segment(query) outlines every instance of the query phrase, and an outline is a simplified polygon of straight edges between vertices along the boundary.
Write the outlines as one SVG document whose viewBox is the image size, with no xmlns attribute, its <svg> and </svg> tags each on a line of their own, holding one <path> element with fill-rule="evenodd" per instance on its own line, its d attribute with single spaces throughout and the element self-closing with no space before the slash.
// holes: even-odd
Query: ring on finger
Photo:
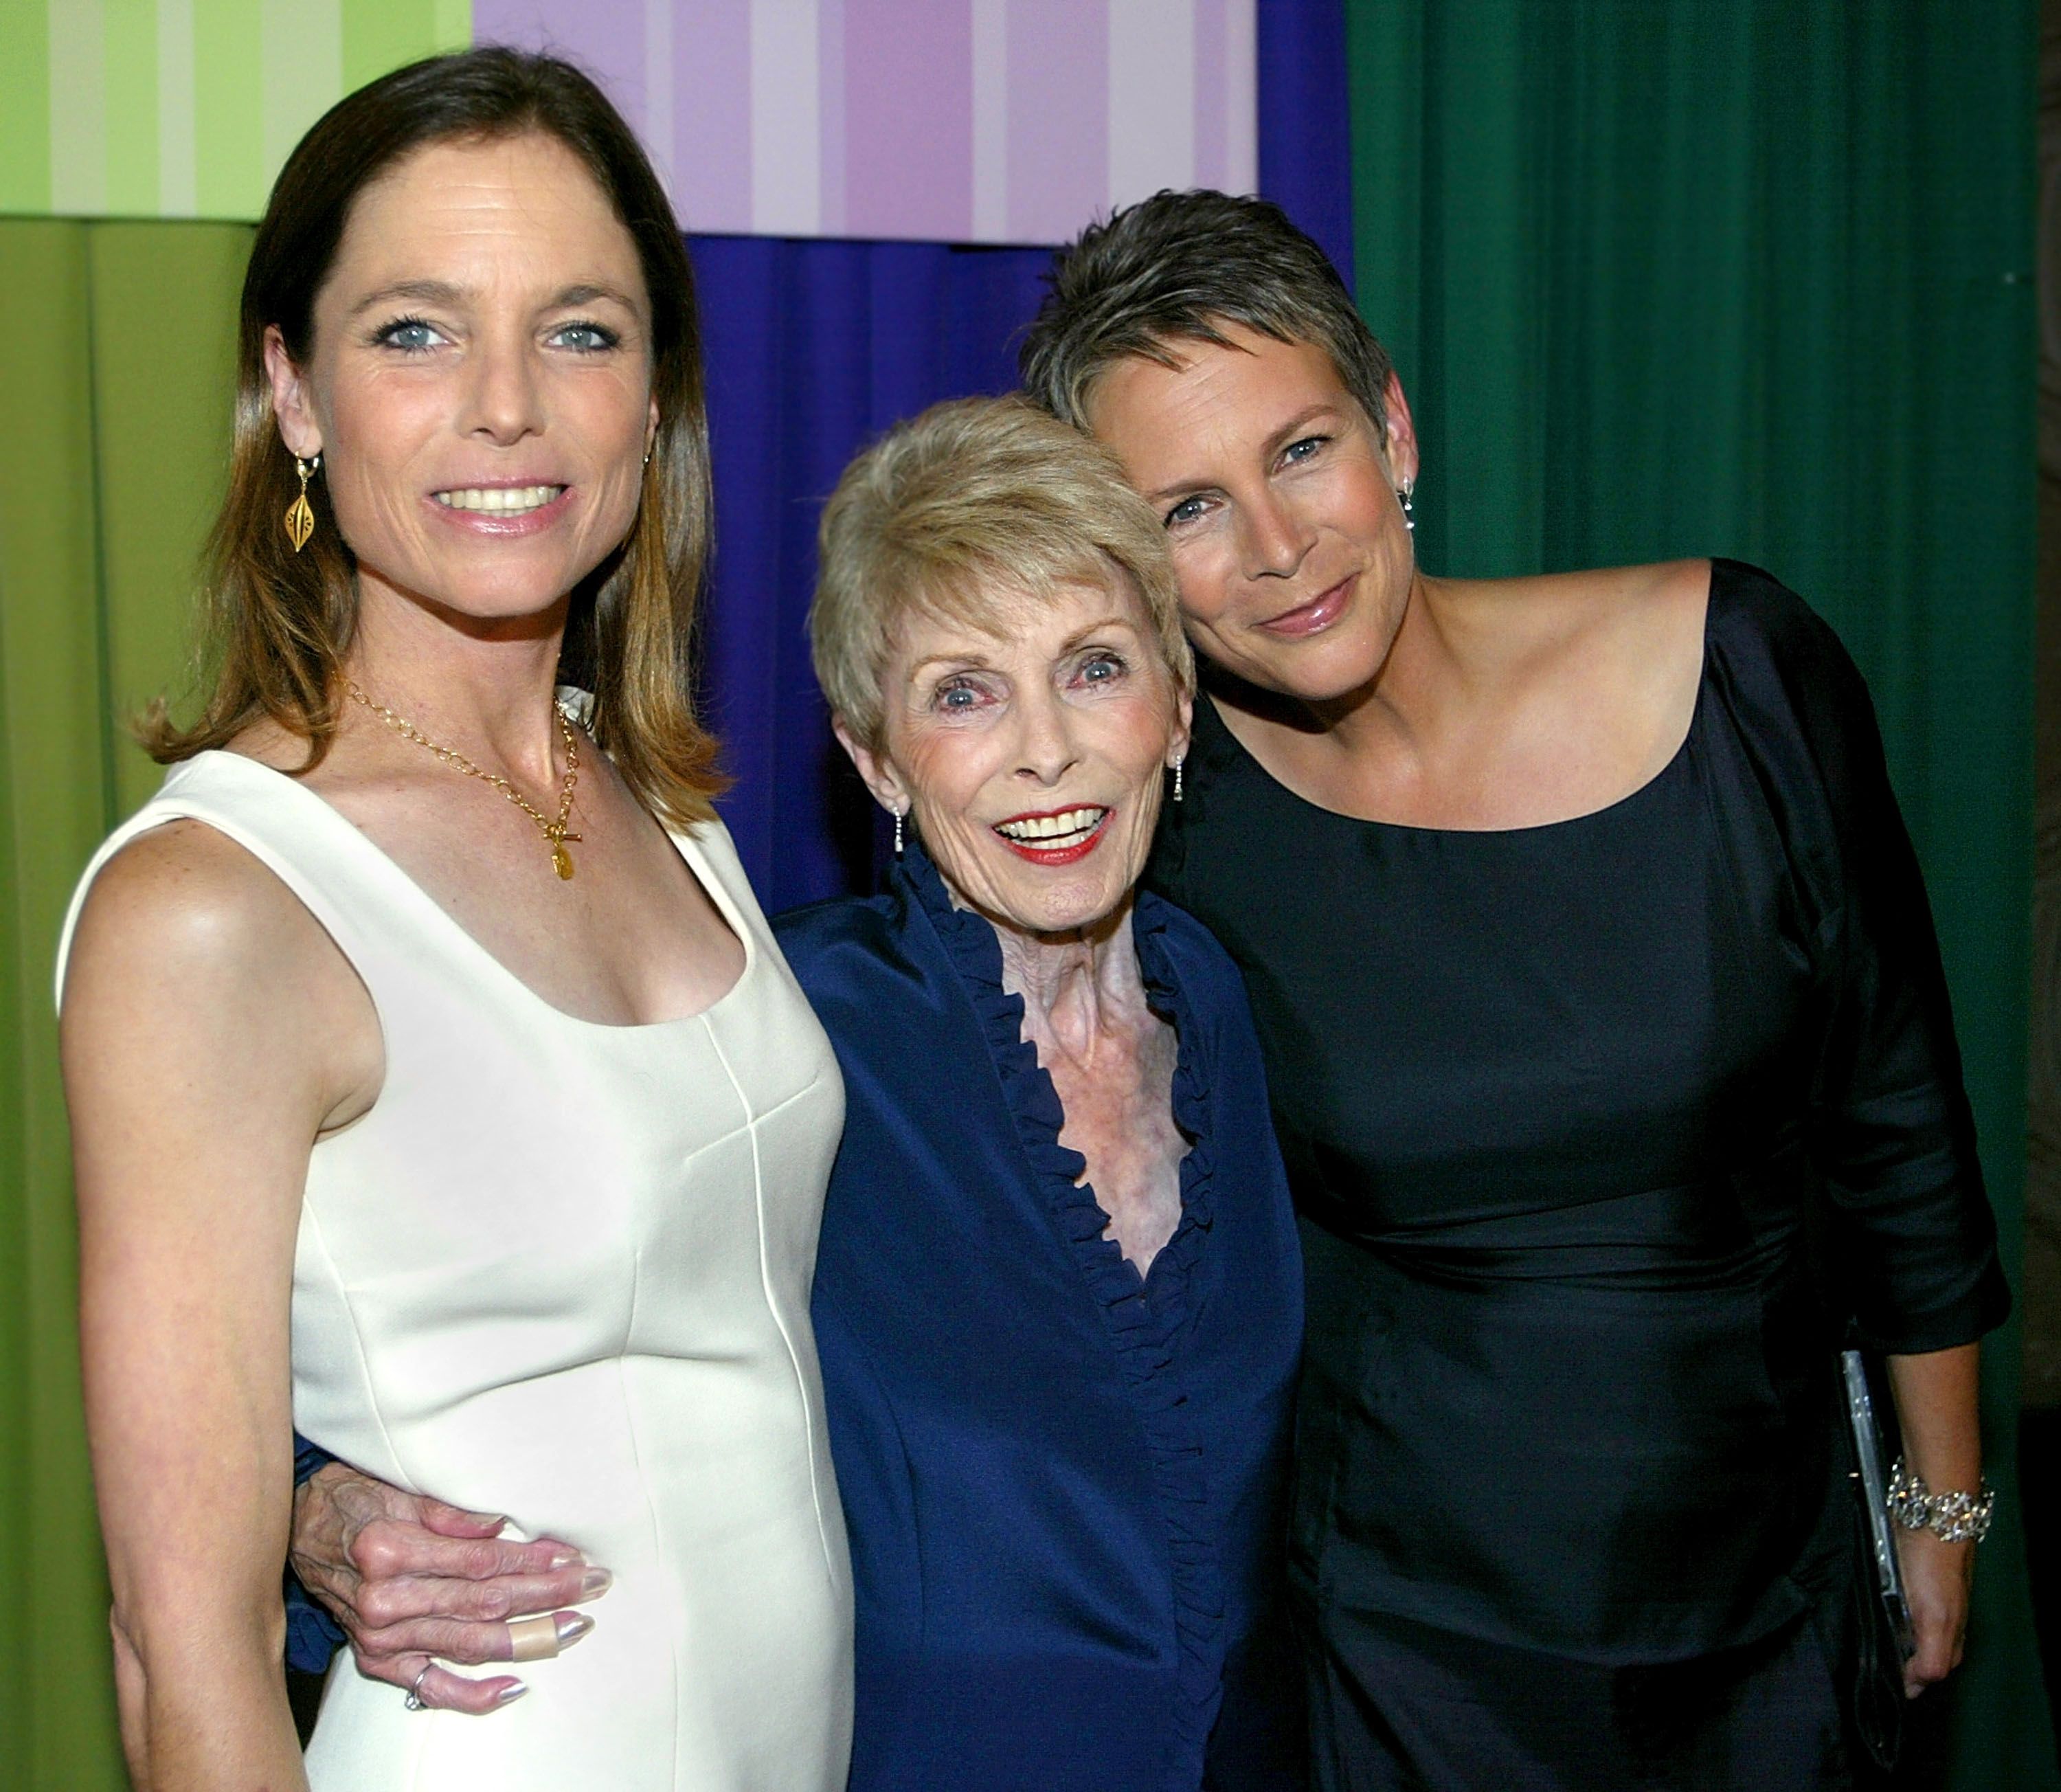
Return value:
<svg viewBox="0 0 2061 1792">
<path fill-rule="evenodd" d="M 421 1695 L 422 1686 L 431 1669 L 432 1664 L 426 1664 L 416 1677 L 407 1694 L 404 1703 L 404 1708 L 410 1711 L 418 1711 L 427 1708 Z"/>
<path fill-rule="evenodd" d="M 548 1614 L 514 1621 L 508 1625 L 512 1648 L 510 1660 L 519 1662 L 551 1658 L 559 1654 L 560 1645 L 555 1619 Z"/>
</svg>

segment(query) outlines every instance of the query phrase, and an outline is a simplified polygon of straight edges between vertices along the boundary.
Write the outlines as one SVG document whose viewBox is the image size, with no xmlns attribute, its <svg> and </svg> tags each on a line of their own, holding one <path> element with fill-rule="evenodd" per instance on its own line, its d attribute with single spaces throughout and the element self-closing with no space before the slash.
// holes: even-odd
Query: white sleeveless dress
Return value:
<svg viewBox="0 0 2061 1792">
<path fill-rule="evenodd" d="M 675 836 L 679 852 L 742 944 L 747 963 L 735 988 L 701 1016 L 643 1027 L 585 1023 L 550 1006 L 504 968 L 341 814 L 297 781 L 239 755 L 209 752 L 174 768 L 157 797 L 108 840 L 85 875 L 66 927 L 58 978 L 84 891 L 107 857 L 139 832 L 181 817 L 203 821 L 243 846 L 278 875 L 335 940 L 370 992 L 385 1037 L 385 1083 L 368 1115 L 313 1148 L 299 1228 L 291 1313 L 294 1421 L 306 1437 L 374 1477 L 570 1541 L 615 1574 L 590 1635 L 558 1658 L 522 1666 L 530 1694 L 488 1718 L 405 1710 L 399 1690 L 358 1677 L 345 1651 L 331 1672 L 307 1767 L 319 1792 L 841 1792 L 851 1723 L 851 1590 L 808 1311 L 821 1201 L 842 1124 L 843 1090 L 832 1049 L 778 949 L 719 822 Z"/>
</svg>

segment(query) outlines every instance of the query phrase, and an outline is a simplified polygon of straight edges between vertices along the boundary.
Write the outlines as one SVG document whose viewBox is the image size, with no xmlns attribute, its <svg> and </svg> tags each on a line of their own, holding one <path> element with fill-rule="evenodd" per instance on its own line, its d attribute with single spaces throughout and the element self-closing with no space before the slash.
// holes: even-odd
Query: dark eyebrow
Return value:
<svg viewBox="0 0 2061 1792">
<path fill-rule="evenodd" d="M 354 318 L 380 305 L 396 301 L 410 301 L 446 307 L 461 306 L 470 295 L 466 289 L 434 279 L 396 281 L 368 295 L 353 307 L 349 315 Z M 598 300 L 611 301 L 634 315 L 638 308 L 629 297 L 612 287 L 596 283 L 578 283 L 562 289 L 550 299 L 544 310 L 559 310 L 586 305 Z"/>
<path fill-rule="evenodd" d="M 1297 437 L 1316 419 L 1328 415 L 1337 415 L 1339 407 L 1335 401 L 1323 400 L 1306 407 L 1282 424 L 1267 438 L 1263 446 L 1264 456 L 1269 459 Z M 1145 495 L 1147 502 L 1155 506 L 1207 487 L 1211 481 L 1189 479 L 1171 483 Z"/>
<path fill-rule="evenodd" d="M 437 305 L 454 305 L 462 302 L 465 295 L 462 290 L 449 283 L 436 280 L 420 279 L 395 282 L 367 295 L 352 307 L 349 315 L 354 318 L 382 304 L 397 300 L 411 300 Z"/>
<path fill-rule="evenodd" d="M 628 295 L 611 287 L 599 283 L 583 283 L 572 285 L 561 290 L 550 302 L 546 309 L 554 310 L 586 305 L 598 300 L 609 300 L 635 314 L 638 307 Z"/>
</svg>

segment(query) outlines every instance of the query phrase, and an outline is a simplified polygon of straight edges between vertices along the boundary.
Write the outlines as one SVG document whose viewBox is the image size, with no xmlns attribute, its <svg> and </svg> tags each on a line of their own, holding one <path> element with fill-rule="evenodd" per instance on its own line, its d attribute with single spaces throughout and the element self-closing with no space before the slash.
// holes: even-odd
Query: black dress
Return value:
<svg viewBox="0 0 2061 1792">
<path fill-rule="evenodd" d="M 1153 864 L 1158 885 L 1214 930 L 1246 972 L 1304 1239 L 1309 1303 L 1290 1570 L 1311 1639 L 1320 1784 L 1512 1787 L 1841 1783 L 1831 1680 L 1811 1617 L 1843 1594 L 1851 1529 L 1833 1464 L 1835 1348 L 1847 1321 L 1878 1349 L 1919 1353 L 1969 1342 L 2007 1309 L 1930 916 L 1862 681 L 1828 627 L 1767 575 L 1722 560 L 1714 564 L 1701 688 L 1685 744 L 1657 778 L 1617 804 L 1568 822 L 1499 832 L 1446 832 L 1352 820 L 1302 801 L 1267 775 L 1202 702 L 1187 782 Z"/>
</svg>

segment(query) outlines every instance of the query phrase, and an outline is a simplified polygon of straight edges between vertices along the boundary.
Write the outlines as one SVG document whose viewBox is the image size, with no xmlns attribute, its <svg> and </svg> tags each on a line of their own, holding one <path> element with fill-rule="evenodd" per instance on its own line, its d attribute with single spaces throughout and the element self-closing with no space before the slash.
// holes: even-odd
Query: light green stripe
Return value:
<svg viewBox="0 0 2061 1792">
<path fill-rule="evenodd" d="M 106 210 L 117 216 L 151 217 L 159 210 L 158 130 L 158 50 L 156 0 L 103 0 L 105 40 Z"/>
<path fill-rule="evenodd" d="M 106 195 L 106 70 L 102 0 L 49 0 L 49 86 L 54 101 L 50 116 L 51 209 L 62 215 L 94 215 L 104 211 Z"/>
<path fill-rule="evenodd" d="M 156 0 L 158 42 L 158 101 L 159 194 L 158 207 L 162 215 L 172 218 L 190 218 L 197 210 L 194 18 L 194 0 Z"/>
<path fill-rule="evenodd" d="M 0 214 L 256 218 L 280 163 L 310 124 L 344 93 L 412 60 L 470 46 L 473 26 L 471 0 L 0 0 Z"/>
<path fill-rule="evenodd" d="M 48 30 L 46 10 L 39 4 L 0 0 L 0 213 L 46 213 L 50 205 L 50 166 Z"/>
<path fill-rule="evenodd" d="M 262 0 L 263 175 L 266 190 L 290 153 L 310 126 L 342 95 L 342 0 Z"/>
<path fill-rule="evenodd" d="M 470 31 L 453 39 L 441 22 L 435 0 L 345 0 L 342 14 L 343 49 L 342 70 L 345 89 L 350 91 L 396 68 L 439 52 L 466 46 Z"/>
<path fill-rule="evenodd" d="M 259 0 L 202 0 L 194 14 L 195 138 L 197 210 L 205 218 L 252 218 L 261 214 L 269 184 L 263 153 L 262 15 Z"/>
</svg>

